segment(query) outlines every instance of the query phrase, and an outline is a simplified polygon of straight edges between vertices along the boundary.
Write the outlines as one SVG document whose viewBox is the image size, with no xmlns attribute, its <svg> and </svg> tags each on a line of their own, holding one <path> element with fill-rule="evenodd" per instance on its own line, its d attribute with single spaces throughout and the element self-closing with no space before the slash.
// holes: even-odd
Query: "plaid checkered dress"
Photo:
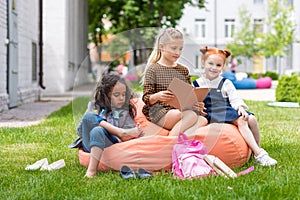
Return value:
<svg viewBox="0 0 300 200">
<path fill-rule="evenodd" d="M 151 65 L 150 65 L 146 72 L 144 81 L 144 85 L 143 96 L 142 98 L 145 104 L 143 108 L 143 112 L 149 121 L 156 123 L 170 110 L 175 108 L 162 102 L 158 102 L 150 106 L 149 100 L 150 96 L 158 92 L 167 90 L 168 87 L 174 77 L 178 78 L 190 84 L 191 84 L 190 80 L 190 76 L 188 68 L 180 64 L 175 67 L 169 67 L 156 63 Z"/>
</svg>

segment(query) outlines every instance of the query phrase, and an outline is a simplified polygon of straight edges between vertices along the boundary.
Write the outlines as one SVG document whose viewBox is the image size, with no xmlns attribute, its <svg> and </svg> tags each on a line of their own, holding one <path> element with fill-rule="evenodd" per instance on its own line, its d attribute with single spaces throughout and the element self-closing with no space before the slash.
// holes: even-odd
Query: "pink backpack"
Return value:
<svg viewBox="0 0 300 200">
<path fill-rule="evenodd" d="M 191 178 L 197 178 L 205 176 L 209 176 L 211 174 L 215 172 L 207 163 L 204 159 L 204 154 L 207 154 L 207 150 L 204 144 L 197 140 L 189 140 L 187 136 L 183 133 L 180 133 L 178 137 L 178 143 L 174 145 L 172 153 L 172 172 L 174 177 L 178 177 L 182 179 Z"/>
</svg>

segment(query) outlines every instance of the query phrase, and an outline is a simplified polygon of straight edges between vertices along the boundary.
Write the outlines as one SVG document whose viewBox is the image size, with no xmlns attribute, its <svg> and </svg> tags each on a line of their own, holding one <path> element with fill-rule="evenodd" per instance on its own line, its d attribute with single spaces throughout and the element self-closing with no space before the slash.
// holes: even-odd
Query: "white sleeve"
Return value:
<svg viewBox="0 0 300 200">
<path fill-rule="evenodd" d="M 221 89 L 224 89 L 225 94 L 229 99 L 229 101 L 232 107 L 237 110 L 239 106 L 243 106 L 246 111 L 248 108 L 248 106 L 244 103 L 243 99 L 239 96 L 237 91 L 235 87 L 231 81 L 227 79 L 226 79 L 224 83 L 224 87 Z M 223 94 L 224 96 L 224 93 Z"/>
</svg>

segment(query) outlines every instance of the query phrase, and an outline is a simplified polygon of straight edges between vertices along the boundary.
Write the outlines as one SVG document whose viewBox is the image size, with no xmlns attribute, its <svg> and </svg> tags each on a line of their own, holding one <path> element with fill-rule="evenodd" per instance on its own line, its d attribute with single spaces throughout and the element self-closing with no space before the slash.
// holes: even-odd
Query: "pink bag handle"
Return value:
<svg viewBox="0 0 300 200">
<path fill-rule="evenodd" d="M 188 140 L 188 136 L 187 138 L 186 134 L 182 133 L 179 133 L 178 137 L 178 141 L 179 143 L 183 143 Z"/>
<path fill-rule="evenodd" d="M 254 166 L 252 166 L 250 167 L 245 170 L 242 171 L 236 174 L 239 176 L 240 175 L 244 175 L 249 173 L 254 170 Z"/>
</svg>

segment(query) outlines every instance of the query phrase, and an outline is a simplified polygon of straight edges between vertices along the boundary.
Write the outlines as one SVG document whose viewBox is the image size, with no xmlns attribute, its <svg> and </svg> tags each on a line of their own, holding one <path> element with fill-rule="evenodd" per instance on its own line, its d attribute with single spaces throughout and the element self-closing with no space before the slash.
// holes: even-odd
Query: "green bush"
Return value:
<svg viewBox="0 0 300 200">
<path fill-rule="evenodd" d="M 247 72 L 248 77 L 250 77 L 256 80 L 257 78 L 258 80 L 258 74 L 253 73 L 249 72 Z"/>
<path fill-rule="evenodd" d="M 262 74 L 261 73 L 261 77 L 269 77 L 273 80 L 278 80 L 278 73 L 269 71 L 266 72 Z M 251 72 L 247 73 L 249 77 L 254 78 L 252 79 L 257 79 L 259 78 L 259 74 L 255 73 L 249 73 Z"/>
<path fill-rule="evenodd" d="M 296 75 L 289 76 L 285 75 L 284 75 L 279 79 L 277 88 L 276 89 L 276 101 L 283 102 L 300 102 L 300 80 L 298 76 Z"/>
<path fill-rule="evenodd" d="M 278 80 L 278 73 L 269 71 L 267 71 L 263 76 L 263 77 L 267 77 L 267 76 L 271 78 L 273 80 Z"/>
</svg>

